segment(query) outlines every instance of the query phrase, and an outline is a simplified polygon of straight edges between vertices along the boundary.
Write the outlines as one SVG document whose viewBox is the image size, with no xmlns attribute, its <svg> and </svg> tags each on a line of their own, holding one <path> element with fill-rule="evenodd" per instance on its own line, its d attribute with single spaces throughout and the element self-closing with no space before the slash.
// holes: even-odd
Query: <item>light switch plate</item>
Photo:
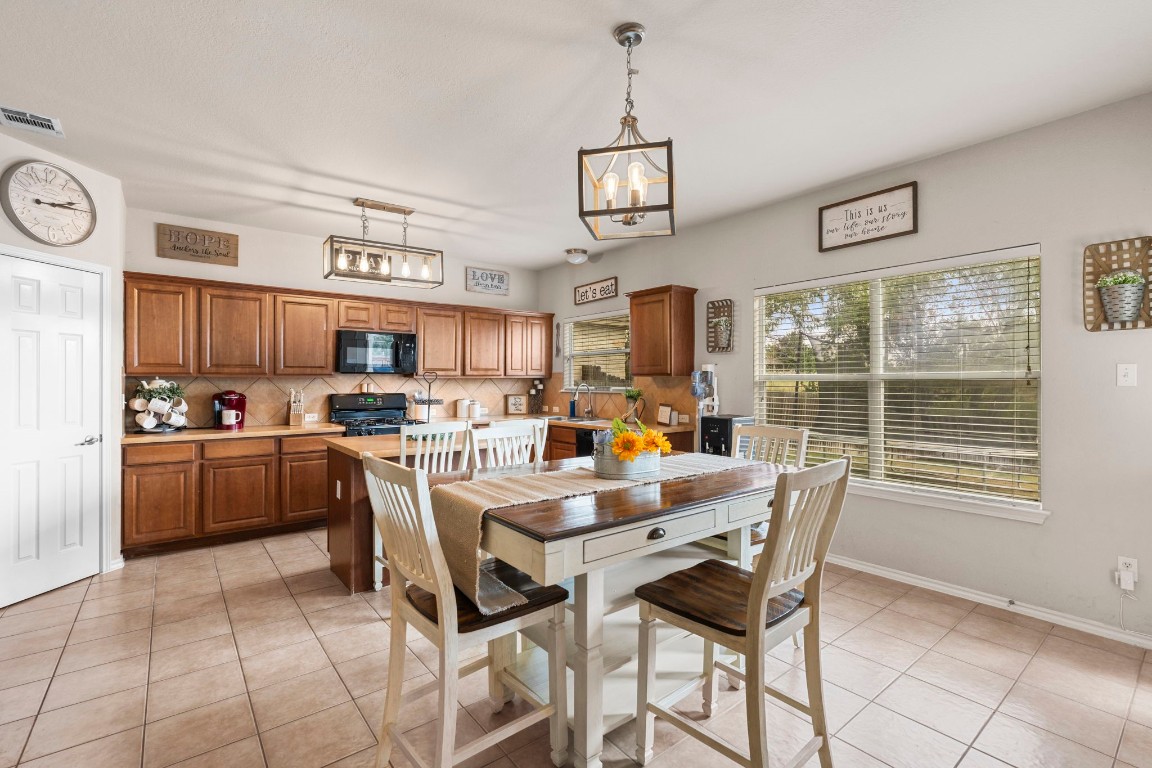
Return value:
<svg viewBox="0 0 1152 768">
<path fill-rule="evenodd" d="M 1122 387 L 1133 387 L 1137 386 L 1137 364 L 1117 364 L 1116 375 L 1116 385 Z"/>
<path fill-rule="evenodd" d="M 678 414 L 679 418 L 678 420 L 680 424 L 688 424 L 690 421 L 690 416 L 687 414 L 680 413 L 682 414 Z"/>
</svg>

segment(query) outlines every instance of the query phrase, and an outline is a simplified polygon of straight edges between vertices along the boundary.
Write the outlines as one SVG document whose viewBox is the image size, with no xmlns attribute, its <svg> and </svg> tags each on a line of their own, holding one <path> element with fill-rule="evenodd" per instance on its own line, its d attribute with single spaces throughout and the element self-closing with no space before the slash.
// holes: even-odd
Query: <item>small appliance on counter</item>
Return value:
<svg viewBox="0 0 1152 768">
<path fill-rule="evenodd" d="M 735 425 L 754 425 L 754 417 L 728 414 L 700 416 L 700 439 L 701 447 L 700 452 L 721 455 L 731 455 L 734 429 Z"/>
<path fill-rule="evenodd" d="M 214 423 L 214 429 L 221 430 L 238 431 L 244 429 L 246 413 L 246 395 L 232 390 L 227 390 L 213 395 Z"/>
<path fill-rule="evenodd" d="M 330 404 L 330 422 L 345 426 L 347 436 L 367 436 L 399 434 L 401 426 L 427 423 L 423 420 L 406 418 L 406 411 L 408 404 L 406 397 L 403 393 L 383 393 L 381 394 L 333 394 L 329 396 Z"/>
</svg>

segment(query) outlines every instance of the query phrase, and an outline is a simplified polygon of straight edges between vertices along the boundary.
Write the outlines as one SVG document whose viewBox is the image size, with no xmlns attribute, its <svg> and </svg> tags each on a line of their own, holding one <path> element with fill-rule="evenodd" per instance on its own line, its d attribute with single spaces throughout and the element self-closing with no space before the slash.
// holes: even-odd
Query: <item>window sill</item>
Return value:
<svg viewBox="0 0 1152 768">
<path fill-rule="evenodd" d="M 855 480 L 851 480 L 848 489 L 849 494 L 883 499 L 905 503 L 1001 518 L 1031 523 L 1039 525 L 1045 522 L 1051 514 L 1039 505 L 1003 503 L 969 499 L 942 493 L 937 493 L 927 490 L 914 490 L 889 484 Z"/>
</svg>

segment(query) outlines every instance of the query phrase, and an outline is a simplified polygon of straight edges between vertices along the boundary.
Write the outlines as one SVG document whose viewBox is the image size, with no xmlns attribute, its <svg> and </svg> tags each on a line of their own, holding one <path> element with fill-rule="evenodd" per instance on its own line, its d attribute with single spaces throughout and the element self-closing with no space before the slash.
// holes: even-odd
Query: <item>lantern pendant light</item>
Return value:
<svg viewBox="0 0 1152 768">
<path fill-rule="evenodd" d="M 596 149 L 579 149 L 578 156 L 580 183 L 579 198 L 580 216 L 594 238 L 600 240 L 674 235 L 674 182 L 671 138 L 661 142 L 649 142 L 638 129 L 638 119 L 633 115 L 632 78 L 639 72 L 631 66 L 632 50 L 644 40 L 645 28 L 638 23 L 630 22 L 617 27 L 613 33 L 617 42 L 626 49 L 627 85 L 624 116 L 620 120 L 620 131 L 609 145 Z"/>
<path fill-rule="evenodd" d="M 357 197 L 353 202 L 361 209 L 361 238 L 354 238 L 332 235 L 324 242 L 324 278 L 384 284 L 399 287 L 434 288 L 443 284 L 443 251 L 414 247 L 407 244 L 408 217 L 415 211 L 410 208 Z M 366 207 L 403 216 L 402 244 L 398 245 L 369 240 Z M 413 276 L 409 258 L 415 259 L 420 265 L 419 277 Z"/>
</svg>

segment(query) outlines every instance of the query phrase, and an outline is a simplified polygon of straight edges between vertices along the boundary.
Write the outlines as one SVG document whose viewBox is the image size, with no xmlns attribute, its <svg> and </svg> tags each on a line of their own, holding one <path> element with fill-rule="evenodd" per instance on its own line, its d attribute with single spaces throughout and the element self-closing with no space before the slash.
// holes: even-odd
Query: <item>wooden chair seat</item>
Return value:
<svg viewBox="0 0 1152 768">
<path fill-rule="evenodd" d="M 708 560 L 641 586 L 634 591 L 637 597 L 676 615 L 726 634 L 744 637 L 747 633 L 747 620 L 749 600 L 754 574 L 730 564 L 716 560 Z M 782 621 L 799 609 L 804 601 L 804 592 L 794 589 L 769 599 L 766 629 Z"/>
<path fill-rule="evenodd" d="M 516 606 L 492 615 L 484 615 L 459 589 L 455 590 L 458 632 L 463 634 L 487 628 L 552 606 L 567 600 L 569 592 L 561 586 L 541 586 L 517 569 L 501 561 L 493 559 L 482 564 L 481 569 L 489 573 L 528 599 L 527 604 Z M 418 612 L 435 624 L 437 620 L 437 603 L 435 595 L 411 583 L 406 590 L 407 599 Z"/>
</svg>

